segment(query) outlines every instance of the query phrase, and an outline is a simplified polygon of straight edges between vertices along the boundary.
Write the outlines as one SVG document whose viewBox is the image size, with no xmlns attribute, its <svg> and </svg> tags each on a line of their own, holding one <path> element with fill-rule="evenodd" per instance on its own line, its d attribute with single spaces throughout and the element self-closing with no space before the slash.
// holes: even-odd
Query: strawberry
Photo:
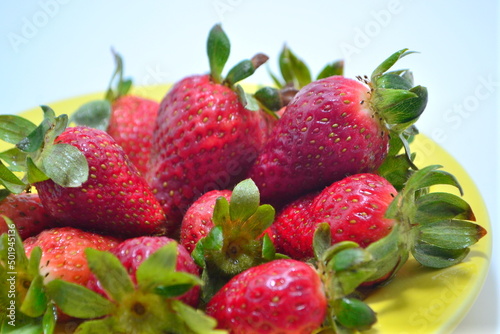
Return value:
<svg viewBox="0 0 500 334">
<path fill-rule="evenodd" d="M 112 237 L 84 231 L 70 227 L 58 227 L 46 230 L 35 236 L 29 238 L 24 241 L 25 252 L 29 258 L 34 247 L 40 247 L 42 251 L 42 256 L 40 262 L 40 273 L 44 278 L 44 282 L 47 283 L 55 278 L 59 278 L 69 282 L 86 285 L 90 275 L 90 271 L 85 257 L 84 250 L 88 247 L 100 250 L 108 250 L 117 245 L 120 241 L 119 239 Z"/>
<path fill-rule="evenodd" d="M 136 271 L 139 267 L 149 256 L 162 247 L 174 241 L 174 240 L 164 236 L 143 236 L 125 240 L 108 251 L 113 254 L 118 258 L 127 271 L 135 285 L 137 283 Z M 187 251 L 180 243 L 177 247 L 177 260 L 175 270 L 184 272 L 199 276 L 199 270 Z M 192 306 L 198 305 L 199 289 L 197 285 L 179 299 Z M 91 289 L 106 296 L 107 295 L 101 286 L 95 275 L 91 275 L 87 285 Z"/>
<path fill-rule="evenodd" d="M 116 68 L 111 80 L 104 100 L 90 101 L 81 106 L 72 116 L 71 120 L 78 125 L 83 125 L 98 128 L 107 131 L 123 149 L 131 161 L 143 175 L 145 175 L 149 158 L 153 129 L 158 110 L 159 105 L 156 101 L 128 93 L 132 84 L 132 79 L 123 79 L 123 60 L 119 54 L 112 50 L 113 55 L 116 63 Z M 116 80 L 116 87 L 113 89 L 112 85 Z"/>
<path fill-rule="evenodd" d="M 9 217 L 14 223 L 18 231 L 20 236 L 23 240 L 29 237 L 36 235 L 42 231 L 52 226 L 52 222 L 41 203 L 38 194 L 34 193 L 22 193 L 18 194 L 11 194 L 2 200 L 0 202 L 0 214 Z M 8 229 L 6 221 L 0 216 L 0 234 L 7 233 Z"/>
<path fill-rule="evenodd" d="M 302 88 L 291 101 L 275 128 L 272 137 L 267 141 L 249 174 L 261 191 L 262 201 L 280 206 L 310 191 L 319 190 L 347 175 L 375 171 L 380 167 L 386 158 L 389 148 L 389 134 L 399 139 L 406 128 L 416 121 L 425 108 L 427 97 L 426 88 L 419 86 L 413 87 L 412 75 L 407 71 L 386 72 L 398 59 L 410 53 L 406 49 L 395 53 L 380 65 L 373 73 L 370 82 L 364 78 L 363 82 L 336 75 L 314 81 Z"/>
<path fill-rule="evenodd" d="M 327 301 L 320 278 L 316 271 L 306 263 L 289 259 L 281 259 L 272 261 L 249 269 L 231 279 L 209 302 L 206 309 L 207 314 L 217 319 L 219 328 L 227 329 L 231 333 L 311 333 L 320 327 L 327 312 Z"/>
<path fill-rule="evenodd" d="M 191 205 L 184 216 L 181 224 L 180 237 L 180 243 L 186 248 L 189 253 L 193 251 L 198 241 L 207 235 L 214 226 L 212 218 L 213 217 L 213 213 L 217 198 L 222 197 L 229 201 L 232 191 L 230 190 L 213 190 L 204 194 Z"/>
<path fill-rule="evenodd" d="M 163 234 L 165 230 L 165 217 L 157 201 L 145 180 L 127 158 L 121 147 L 104 131 L 91 128 L 78 126 L 67 129 L 56 138 L 55 145 L 63 145 L 68 144 L 80 150 L 87 160 L 89 171 L 89 178 L 79 187 L 65 187 L 58 184 L 51 179 L 34 183 L 40 198 L 46 210 L 58 224 L 119 235 L 126 236 L 136 236 L 152 234 Z"/>
<path fill-rule="evenodd" d="M 218 24 L 210 32 L 207 44 L 211 73 L 206 75 L 191 75 L 177 82 L 161 101 L 154 133 L 149 166 L 148 179 L 167 216 L 170 231 L 178 230 L 183 216 L 192 202 L 206 192 L 215 189 L 228 189 L 243 179 L 260 150 L 263 140 L 261 113 L 253 108 L 250 97 L 245 95 L 240 88 L 235 88 L 234 84 L 252 74 L 258 66 L 267 60 L 266 56 L 259 54 L 251 59 L 243 61 L 230 70 L 225 80 L 220 75 L 229 55 L 229 40 Z"/>
<path fill-rule="evenodd" d="M 123 149 L 132 162 L 144 176 L 147 171 L 147 164 L 149 160 L 150 150 L 152 143 L 152 135 L 159 104 L 155 101 L 141 97 L 132 95 L 125 95 L 114 101 L 111 107 L 112 110 L 107 131 Z"/>
<path fill-rule="evenodd" d="M 397 193 L 394 187 L 384 178 L 376 174 L 364 173 L 350 176 L 334 183 L 318 194 L 307 195 L 297 200 L 284 209 L 278 216 L 271 228 L 276 236 L 276 247 L 284 253 L 298 259 L 305 259 L 313 257 L 313 234 L 320 224 L 325 222 L 330 225 L 332 242 L 334 244 L 343 241 L 352 241 L 365 248 L 370 244 L 384 237 L 390 232 L 395 221 L 384 217 L 386 211 Z"/>
</svg>

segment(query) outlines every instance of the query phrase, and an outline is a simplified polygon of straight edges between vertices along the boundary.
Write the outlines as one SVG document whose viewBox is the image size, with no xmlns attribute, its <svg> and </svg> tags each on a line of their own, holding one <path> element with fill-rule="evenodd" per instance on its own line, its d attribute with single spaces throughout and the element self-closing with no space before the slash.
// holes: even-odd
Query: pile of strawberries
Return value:
<svg viewBox="0 0 500 334">
<path fill-rule="evenodd" d="M 14 146 L 1 153 L 0 252 L 0 297 L 2 334 L 24 327 L 28 333 L 53 333 L 57 326 L 69 320 L 77 322 L 76 333 L 353 333 L 371 328 L 376 322 L 376 315 L 358 293 L 389 283 L 410 255 L 426 267 L 444 268 L 461 262 L 486 231 L 476 223 L 471 207 L 460 196 L 432 191 L 432 186 L 445 183 L 462 191 L 455 177 L 438 166 L 416 166 L 409 142 L 419 133 L 414 125 L 427 105 L 427 88 L 414 85 L 410 70 L 389 71 L 399 59 L 412 53 L 405 49 L 393 53 L 376 68 L 370 77 L 346 78 L 341 60 L 327 65 L 314 80 L 304 63 L 285 46 L 279 58 L 282 79 L 274 75 L 275 87 L 262 87 L 250 94 L 237 84 L 269 59 L 261 53 L 239 63 L 222 75 L 230 50 L 229 39 L 218 24 L 209 33 L 207 44 L 210 74 L 188 76 L 173 85 L 160 103 L 129 94 L 131 81 L 123 77 L 121 57 L 114 52 L 117 66 L 105 98 L 82 105 L 70 118 L 43 105 L 44 120 L 38 125 L 16 115 L 0 116 L 0 139 Z"/>
</svg>

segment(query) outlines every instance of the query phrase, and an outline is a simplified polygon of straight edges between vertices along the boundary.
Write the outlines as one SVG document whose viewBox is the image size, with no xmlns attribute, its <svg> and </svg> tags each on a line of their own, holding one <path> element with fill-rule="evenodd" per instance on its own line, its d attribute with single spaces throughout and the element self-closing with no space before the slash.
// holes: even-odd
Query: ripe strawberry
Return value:
<svg viewBox="0 0 500 334">
<path fill-rule="evenodd" d="M 128 239 L 123 241 L 119 244 L 108 251 L 113 254 L 118 258 L 127 271 L 135 285 L 137 281 L 136 273 L 138 268 L 149 256 L 162 247 L 174 241 L 174 240 L 164 236 L 144 236 Z M 199 276 L 199 269 L 185 248 L 180 243 L 177 247 L 177 256 L 176 271 L 180 271 Z M 179 298 L 188 305 L 195 306 L 198 304 L 200 286 L 196 286 Z M 91 275 L 87 285 L 91 289 L 106 296 L 107 295 L 100 283 L 94 275 Z"/>
<path fill-rule="evenodd" d="M 148 179 L 169 220 L 171 231 L 178 229 L 184 214 L 192 202 L 207 191 L 230 188 L 243 179 L 261 148 L 263 137 L 260 112 L 247 109 L 250 105 L 241 102 L 249 97 L 241 95 L 241 91 L 233 87 L 235 83 L 252 74 L 268 57 L 259 54 L 252 59 L 241 62 L 230 71 L 225 79 L 221 79 L 221 72 L 229 55 L 229 42 L 221 27 L 217 25 L 211 30 L 207 45 L 212 74 L 189 76 L 176 83 L 161 101 L 154 133 L 149 168 Z"/>
<path fill-rule="evenodd" d="M 313 268 L 304 262 L 288 259 L 281 259 L 272 261 L 249 269 L 231 279 L 209 302 L 206 309 L 207 314 L 217 319 L 219 328 L 226 329 L 233 333 L 311 333 L 320 327 L 327 312 L 327 301 L 320 278 Z"/>
<path fill-rule="evenodd" d="M 193 203 L 187 211 L 182 220 L 180 234 L 180 242 L 190 254 L 193 251 L 198 241 L 209 234 L 210 230 L 215 226 L 212 219 L 217 198 L 223 197 L 229 200 L 232 192 L 229 190 L 213 190 L 204 194 Z"/>
<path fill-rule="evenodd" d="M 147 171 L 147 164 L 149 160 L 150 150 L 152 143 L 152 135 L 159 104 L 155 101 L 141 97 L 132 95 L 126 95 L 119 98 L 113 102 L 111 108 L 112 110 L 107 131 L 123 149 L 132 162 L 144 176 Z"/>
<path fill-rule="evenodd" d="M 147 163 L 149 159 L 152 135 L 159 104 L 155 101 L 139 96 L 130 94 L 129 91 L 132 85 L 132 79 L 123 79 L 123 60 L 119 54 L 112 50 L 113 55 L 116 63 L 116 68 L 112 78 L 104 100 L 91 101 L 83 105 L 72 115 L 72 119 L 76 124 L 98 128 L 107 131 L 123 149 L 137 169 L 145 176 L 147 169 Z M 116 80 L 116 87 L 113 89 L 112 85 Z"/>
<path fill-rule="evenodd" d="M 51 179 L 35 183 L 41 200 L 46 210 L 58 224 L 99 231 L 124 236 L 135 236 L 165 233 L 165 217 L 158 203 L 145 180 L 127 158 L 121 147 L 104 131 L 91 128 L 79 126 L 67 129 L 57 137 L 55 144 L 69 144 L 81 151 L 87 160 L 89 168 L 89 178 L 79 187 L 64 187 L 57 184 Z"/>
<path fill-rule="evenodd" d="M 378 175 L 369 173 L 363 173 L 350 176 L 334 183 L 318 194 L 307 195 L 283 209 L 272 226 L 272 230 L 276 236 L 275 244 L 280 251 L 294 258 L 302 260 L 313 257 L 313 234 L 320 224 L 325 222 L 330 225 L 332 245 L 346 240 L 355 242 L 364 248 L 387 235 L 391 230 L 396 221 L 384 217 L 387 209 L 398 192 L 386 179 Z"/>
<path fill-rule="evenodd" d="M 59 278 L 67 281 L 85 286 L 90 276 L 90 271 L 85 257 L 84 250 L 88 247 L 100 250 L 108 250 L 117 245 L 120 241 L 119 239 L 112 237 L 84 231 L 70 227 L 57 227 L 43 231 L 36 236 L 31 237 L 25 240 L 24 245 L 26 254 L 29 258 L 34 247 L 40 247 L 42 251 L 42 256 L 40 262 L 40 273 L 44 278 L 44 282 L 47 283 L 54 279 Z"/>
<path fill-rule="evenodd" d="M 35 235 L 52 226 L 52 222 L 41 203 L 38 194 L 34 193 L 22 193 L 18 194 L 10 194 L 7 197 L 0 201 L 0 214 L 9 217 L 13 222 L 22 240 Z M 7 233 L 8 229 L 7 224 L 2 216 L 0 216 L 0 234 Z"/>
<path fill-rule="evenodd" d="M 294 97 L 276 126 L 273 135 L 267 142 L 249 173 L 249 177 L 255 181 L 260 190 L 263 201 L 277 205 L 281 205 L 296 197 L 314 190 L 318 190 L 350 174 L 376 171 L 386 158 L 389 147 L 389 132 L 396 138 L 416 120 L 425 108 L 427 96 L 426 89 L 420 86 L 413 87 L 411 75 L 407 71 L 391 72 L 385 73 L 398 59 L 408 54 L 404 49 L 385 60 L 372 74 L 371 83 L 365 78 L 367 84 L 341 76 L 332 76 L 315 81 L 302 88 Z"/>
</svg>

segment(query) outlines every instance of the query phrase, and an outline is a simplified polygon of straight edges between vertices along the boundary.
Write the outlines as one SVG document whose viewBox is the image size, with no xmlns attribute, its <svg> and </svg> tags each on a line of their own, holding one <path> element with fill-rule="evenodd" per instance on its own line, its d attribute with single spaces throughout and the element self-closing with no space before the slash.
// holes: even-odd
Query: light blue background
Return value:
<svg viewBox="0 0 500 334">
<path fill-rule="evenodd" d="M 276 72 L 276 56 L 285 42 L 308 63 L 315 74 L 327 62 L 340 58 L 346 59 L 346 76 L 369 74 L 376 65 L 394 51 L 405 47 L 421 52 L 404 59 L 399 65 L 411 67 L 415 74 L 415 81 L 428 87 L 430 94 L 428 107 L 418 124 L 420 131 L 432 137 L 456 158 L 472 176 L 486 200 L 494 227 L 492 233 L 499 235 L 498 168 L 500 161 L 498 103 L 499 74 L 498 65 L 498 5 L 496 1 L 458 1 L 446 0 L 431 2 L 406 0 L 334 1 L 209 0 L 205 1 L 121 1 L 42 0 L 38 1 L 3 1 L 0 5 L 0 113 L 16 113 L 42 104 L 79 95 L 103 90 L 107 86 L 114 64 L 109 52 L 111 45 L 124 56 L 126 72 L 138 85 L 172 82 L 190 74 L 207 72 L 208 66 L 205 55 L 206 33 L 216 23 L 220 21 L 232 41 L 231 65 L 260 51 L 271 56 L 270 68 Z M 499 271 L 498 249 L 495 245 L 492 268 L 483 290 L 472 310 L 456 332 L 461 333 L 499 333 Z M 270 83 L 265 69 L 261 69 L 249 82 Z M 499 245 L 500 239 L 495 236 L 495 244 Z"/>
</svg>

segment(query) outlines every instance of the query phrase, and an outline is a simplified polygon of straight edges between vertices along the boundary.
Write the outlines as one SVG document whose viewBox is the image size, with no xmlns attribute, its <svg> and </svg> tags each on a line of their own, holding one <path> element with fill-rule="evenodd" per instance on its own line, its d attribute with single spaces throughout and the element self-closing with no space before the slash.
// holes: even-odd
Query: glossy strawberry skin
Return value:
<svg viewBox="0 0 500 334">
<path fill-rule="evenodd" d="M 249 175 L 259 187 L 263 201 L 279 205 L 308 192 L 321 189 L 347 175 L 365 172 L 374 172 L 381 164 L 388 153 L 388 130 L 370 107 L 370 88 L 358 81 L 339 76 L 333 76 L 310 83 L 299 91 L 287 107 L 274 130 L 274 134 L 266 144 L 251 170 Z"/>
<path fill-rule="evenodd" d="M 189 253 L 192 253 L 198 241 L 207 235 L 214 226 L 212 218 L 215 205 L 217 198 L 222 197 L 226 198 L 229 202 L 232 192 L 229 190 L 213 190 L 204 194 L 193 203 L 187 211 L 182 220 L 180 234 L 180 243 L 186 248 Z"/>
<path fill-rule="evenodd" d="M 310 333 L 319 328 L 326 314 L 327 304 L 321 281 L 317 273 L 307 264 L 299 261 L 288 259 L 282 259 L 269 262 L 249 269 L 231 279 L 208 303 L 206 313 L 217 320 L 219 328 L 228 329 L 230 333 Z"/>
<path fill-rule="evenodd" d="M 46 229 L 52 227 L 52 221 L 42 205 L 38 194 L 34 193 L 22 193 L 20 194 L 11 194 L 1 201 L 0 202 L 0 215 L 4 215 L 11 219 L 15 226 L 22 240 L 32 236 L 34 236 Z M 8 227 L 2 216 L 0 216 L 0 234 L 6 233 L 8 231 Z"/>
<path fill-rule="evenodd" d="M 328 222 L 331 230 L 332 244 L 344 241 L 354 241 L 363 248 L 389 234 L 396 221 L 384 217 L 386 210 L 397 193 L 393 186 L 381 176 L 370 173 L 362 173 L 350 176 L 334 183 L 312 198 L 300 199 L 295 202 L 302 203 L 300 208 L 296 210 L 297 204 L 285 208 L 278 216 L 272 228 L 276 236 L 277 248 L 284 253 L 296 259 L 304 260 L 313 257 L 312 245 L 314 232 L 318 225 L 323 222 Z"/>
<path fill-rule="evenodd" d="M 93 230 L 126 237 L 154 234 L 164 234 L 166 230 L 165 225 L 165 216 L 147 183 L 127 157 L 122 148 L 106 132 L 99 130 L 81 126 L 72 128 L 67 128 L 54 142 L 69 144 L 78 148 L 86 156 L 89 166 L 89 178 L 81 187 L 62 187 L 56 184 L 51 180 L 43 181 L 35 184 L 42 202 L 46 210 L 55 220 L 59 225 L 76 227 L 87 230 Z"/>
<path fill-rule="evenodd" d="M 247 110 L 241 104 L 235 92 L 226 86 L 212 82 L 209 75 L 199 75 L 185 78 L 173 86 L 161 102 L 153 138 L 148 179 L 174 230 L 179 228 L 183 215 L 195 199 L 210 190 L 230 188 L 243 179 L 251 165 L 257 156 L 262 144 L 262 133 L 260 113 Z"/>
<path fill-rule="evenodd" d="M 137 285 L 136 272 L 141 263 L 149 257 L 153 253 L 162 247 L 172 242 L 176 241 L 172 239 L 164 236 L 144 236 L 125 240 L 108 251 L 117 257 L 127 270 L 133 282 Z M 177 248 L 178 250 L 176 270 L 189 273 L 193 275 L 199 276 L 199 269 L 187 251 L 182 245 L 178 244 Z M 198 304 L 200 288 L 196 286 L 178 299 L 192 306 L 196 306 Z M 90 289 L 107 297 L 107 295 L 94 275 L 91 275 L 87 285 Z"/>
<path fill-rule="evenodd" d="M 46 283 L 56 278 L 85 286 L 91 273 L 85 255 L 84 250 L 88 247 L 103 251 L 109 250 L 119 244 L 121 240 L 110 236 L 105 236 L 95 233 L 83 231 L 72 227 L 58 227 L 45 230 L 35 236 L 28 238 L 24 241 L 25 252 L 29 258 L 34 247 L 39 246 L 42 251 L 42 255 L 40 263 L 40 272 Z"/>
<path fill-rule="evenodd" d="M 112 103 L 112 111 L 107 131 L 123 149 L 132 162 L 144 176 L 147 170 L 147 164 L 149 160 L 153 129 L 158 111 L 159 103 L 155 101 L 132 95 L 124 95 Z"/>
</svg>

